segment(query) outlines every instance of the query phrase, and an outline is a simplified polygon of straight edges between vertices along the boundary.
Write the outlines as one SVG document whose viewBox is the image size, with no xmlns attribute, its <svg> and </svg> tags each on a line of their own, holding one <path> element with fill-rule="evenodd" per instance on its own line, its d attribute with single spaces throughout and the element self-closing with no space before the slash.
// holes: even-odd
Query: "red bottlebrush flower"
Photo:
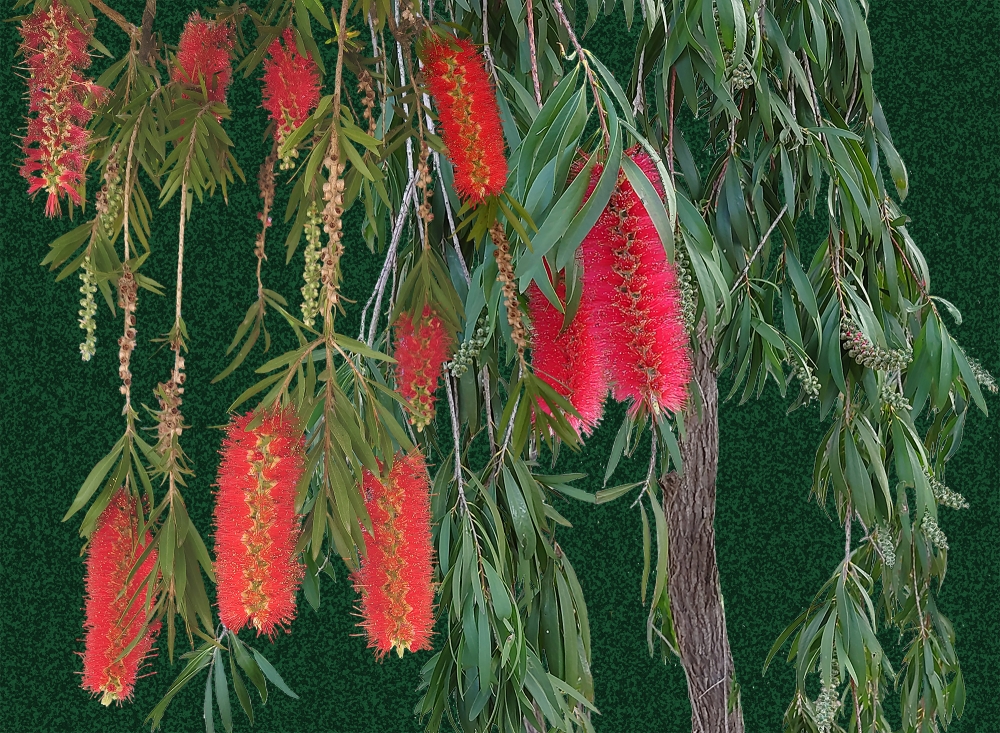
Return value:
<svg viewBox="0 0 1000 733">
<path fill-rule="evenodd" d="M 573 428 L 582 434 L 590 434 L 601 418 L 608 387 L 605 376 L 606 364 L 601 341 L 598 337 L 596 315 L 592 300 L 585 291 L 573 320 L 562 333 L 564 315 L 553 306 L 533 282 L 528 289 L 529 316 L 531 323 L 532 365 L 534 372 L 570 401 L 583 419 L 567 414 L 567 418 Z M 556 288 L 556 296 L 565 304 L 565 281 L 560 281 Z M 539 405 L 546 413 L 550 412 L 547 404 L 540 400 Z"/>
<path fill-rule="evenodd" d="M 83 76 L 80 71 L 89 67 L 91 60 L 87 50 L 90 35 L 74 25 L 74 18 L 60 0 L 55 0 L 48 10 L 38 9 L 23 21 L 19 30 L 23 39 L 19 49 L 25 57 L 29 73 L 28 82 L 29 114 L 37 113 L 28 123 L 27 132 L 21 146 L 26 159 L 20 170 L 21 175 L 29 181 L 29 194 L 34 195 L 43 190 L 48 194 L 45 210 L 47 216 L 52 217 L 61 214 L 60 198 L 67 196 L 73 203 L 82 204 L 80 191 L 88 161 L 87 152 L 91 134 L 84 127 L 93 114 L 85 105 L 89 95 L 102 100 L 107 91 Z"/>
<path fill-rule="evenodd" d="M 302 124 L 309 115 L 318 105 L 320 98 L 320 78 L 318 66 L 312 58 L 298 53 L 291 28 L 286 28 L 283 33 L 284 46 L 279 39 L 275 39 L 268 48 L 269 58 L 264 59 L 263 90 L 263 106 L 276 124 L 276 140 L 280 145 L 289 134 Z"/>
<path fill-rule="evenodd" d="M 468 39 L 435 39 L 422 48 L 424 75 L 438 111 L 443 140 L 454 168 L 454 187 L 462 199 L 478 202 L 489 196 L 498 195 L 504 188 L 508 172 L 501 123 L 494 89 L 486 72 L 483 59 Z"/>
<path fill-rule="evenodd" d="M 443 363 L 450 356 L 454 338 L 447 333 L 443 321 L 432 310 L 429 305 L 425 305 L 420 319 L 415 323 L 409 314 L 401 314 L 395 326 L 395 338 L 394 357 L 397 361 L 396 378 L 399 392 L 408 402 L 413 411 L 410 421 L 419 432 L 433 420 L 435 395 Z"/>
<path fill-rule="evenodd" d="M 197 11 L 191 14 L 182 31 L 179 41 L 176 63 L 171 69 L 171 80 L 197 87 L 201 84 L 200 78 L 204 78 L 205 87 L 210 101 L 225 102 L 226 92 L 232 76 L 230 57 L 234 46 L 234 37 L 233 30 L 229 24 L 203 20 Z"/>
<path fill-rule="evenodd" d="M 232 418 L 223 445 L 214 513 L 217 592 L 220 618 L 226 627 L 236 633 L 249 623 L 260 633 L 273 636 L 277 627 L 289 624 L 296 615 L 295 595 L 304 573 L 294 551 L 299 536 L 301 517 L 295 513 L 296 487 L 304 472 L 304 440 L 297 428 L 293 409 L 270 408 L 261 424 L 252 430 L 245 430 L 252 417 L 252 411 Z"/>
<path fill-rule="evenodd" d="M 600 335 L 607 357 L 613 397 L 618 401 L 633 400 L 632 412 L 644 404 L 654 413 L 664 410 L 677 411 L 683 406 L 692 369 L 681 309 L 681 298 L 675 271 L 668 261 L 657 231 L 642 202 L 624 175 L 620 172 L 617 186 L 607 206 L 582 244 L 585 267 L 584 286 L 596 303 Z M 634 148 L 627 152 L 662 196 L 663 190 L 654 162 L 644 151 Z M 588 197 L 596 184 L 602 168 L 597 164 L 593 170 Z"/>
<path fill-rule="evenodd" d="M 102 695 L 101 702 L 105 705 L 131 699 L 140 666 L 153 654 L 152 644 L 159 627 L 158 620 L 149 626 L 141 639 L 124 658 L 115 661 L 141 630 L 150 607 L 144 603 L 144 586 L 157 558 L 156 550 L 151 551 L 126 587 L 126 582 L 130 569 L 152 539 L 149 531 L 140 539 L 135 506 L 125 490 L 119 490 L 99 517 L 96 528 L 91 538 L 85 563 L 85 640 L 83 689 Z M 138 592 L 140 597 L 129 607 L 129 603 Z"/>
<path fill-rule="evenodd" d="M 372 521 L 373 533 L 365 532 L 366 556 L 351 579 L 361 596 L 362 626 L 367 634 L 369 648 L 375 648 L 379 659 L 394 648 L 401 658 L 405 650 L 414 651 L 431 648 L 430 640 L 433 624 L 432 550 L 430 520 L 430 483 L 423 455 L 415 451 L 407 455 L 397 454 L 385 485 L 370 471 L 364 471 L 363 494 L 367 510 Z"/>
</svg>

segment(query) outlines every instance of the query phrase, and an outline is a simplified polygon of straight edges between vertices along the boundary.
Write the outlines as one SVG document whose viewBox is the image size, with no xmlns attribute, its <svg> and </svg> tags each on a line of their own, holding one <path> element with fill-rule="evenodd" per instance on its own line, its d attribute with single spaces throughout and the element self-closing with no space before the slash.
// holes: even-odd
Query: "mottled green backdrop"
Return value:
<svg viewBox="0 0 1000 733">
<path fill-rule="evenodd" d="M 83 573 L 76 521 L 59 521 L 90 466 L 110 448 L 121 428 L 115 341 L 121 329 L 99 297 L 97 356 L 88 364 L 78 358 L 77 277 L 59 283 L 39 264 L 51 240 L 70 226 L 69 220 L 45 221 L 42 199 L 30 203 L 17 172 L 24 86 L 15 65 L 16 26 L 0 25 L 0 109 L 7 133 L 0 147 L 0 189 L 4 193 L 0 241 L 0 731 L 135 731 L 177 671 L 161 655 L 127 707 L 105 709 L 80 689 Z M 958 305 L 966 322 L 952 331 L 994 374 L 1000 372 L 1000 234 L 1000 2 L 873 0 L 869 19 L 876 62 L 874 80 L 896 143 L 910 171 L 911 192 L 903 208 L 913 219 L 910 230 L 930 261 L 933 291 Z M 758 404 L 722 406 L 717 528 L 718 554 L 730 636 L 749 731 L 777 731 L 793 686 L 792 670 L 779 658 L 763 679 L 761 667 L 773 639 L 799 613 L 835 566 L 843 550 L 841 530 L 807 497 L 814 451 L 822 432 L 815 406 L 788 416 L 773 385 Z M 223 367 L 225 346 L 254 295 L 252 243 L 258 226 L 255 176 L 265 151 L 260 139 L 265 122 L 257 81 L 238 79 L 228 97 L 236 113 L 227 127 L 251 184 L 233 186 L 228 207 L 219 196 L 195 208 L 187 232 L 184 311 L 191 339 L 184 413 L 194 428 L 183 437 L 197 474 L 186 492 L 190 514 L 208 536 L 212 484 L 226 407 L 248 384 L 260 350 L 232 378 L 212 387 L 208 380 Z M 639 515 L 624 501 L 606 506 L 560 505 L 575 527 L 559 533 L 586 590 L 592 627 L 598 732 L 690 730 L 685 680 L 680 666 L 648 658 L 638 589 L 641 563 Z M 337 582 L 322 578 L 323 608 L 316 614 L 303 601 L 291 634 L 260 645 L 302 699 L 273 698 L 258 714 L 256 730 L 295 733 L 365 733 L 420 730 L 412 714 L 419 670 L 429 651 L 376 663 L 357 634 L 353 591 L 339 566 Z M 990 396 L 991 418 L 970 414 L 963 447 L 949 469 L 949 484 L 969 498 L 971 510 L 941 513 L 950 542 L 950 571 L 939 602 L 954 623 L 968 690 L 966 714 L 951 730 L 972 733 L 995 731 L 1000 714 L 1000 615 L 998 610 L 1000 445 L 996 416 L 1000 401 Z M 151 405 L 151 388 L 169 374 L 169 354 L 148 341 L 169 329 L 174 301 L 141 292 L 138 310 L 139 346 L 133 358 L 134 396 Z M 354 211 L 347 220 L 346 296 L 363 301 L 381 265 L 357 233 L 360 220 Z M 636 34 L 627 34 L 620 12 L 597 25 L 584 41 L 624 78 Z M 178 198 L 155 218 L 155 255 L 144 271 L 173 291 Z M 276 225 L 263 278 L 298 306 L 303 249 L 284 267 L 282 224 Z M 621 414 L 614 411 L 589 442 L 585 452 L 560 463 L 600 476 Z M 166 716 L 166 731 L 197 731 L 201 726 L 201 683 L 177 697 Z M 186 15 L 201 3 L 162 1 L 155 27 L 175 41 Z M 121 49 L 119 30 L 102 20 L 99 36 L 113 49 Z M 643 471 L 642 455 L 618 470 L 624 479 Z M 352 304 L 343 323 L 349 334 L 356 329 L 360 305 Z M 288 335 L 275 320 L 273 352 L 289 344 Z M 113 3 L 138 22 L 142 2 Z M 821 237 L 826 223 L 814 221 L 803 228 Z M 896 658 L 895 636 L 882 636 Z"/>
</svg>

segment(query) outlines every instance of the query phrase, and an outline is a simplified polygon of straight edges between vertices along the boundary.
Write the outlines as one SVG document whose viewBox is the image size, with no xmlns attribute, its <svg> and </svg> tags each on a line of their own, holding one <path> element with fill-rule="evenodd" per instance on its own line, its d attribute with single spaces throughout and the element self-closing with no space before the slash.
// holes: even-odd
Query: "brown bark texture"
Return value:
<svg viewBox="0 0 1000 733">
<path fill-rule="evenodd" d="M 694 376 L 702 393 L 702 414 L 687 416 L 685 437 L 681 442 L 682 476 L 672 472 L 662 479 L 664 508 L 668 530 L 668 590 L 681 660 L 686 676 L 692 712 L 692 733 L 744 733 L 744 722 L 738 696 L 731 713 L 727 709 L 734 668 L 727 632 L 716 557 L 714 528 L 718 455 L 718 398 L 717 375 L 710 364 L 715 341 L 702 338 L 700 351 L 693 355 Z"/>
</svg>

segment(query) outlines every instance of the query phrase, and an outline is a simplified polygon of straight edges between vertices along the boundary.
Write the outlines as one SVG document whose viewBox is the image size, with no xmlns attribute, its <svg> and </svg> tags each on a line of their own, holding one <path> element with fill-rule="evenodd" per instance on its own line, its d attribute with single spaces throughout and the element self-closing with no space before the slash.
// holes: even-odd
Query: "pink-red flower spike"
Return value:
<svg viewBox="0 0 1000 733">
<path fill-rule="evenodd" d="M 171 80 L 198 87 L 204 81 L 209 101 L 225 102 L 227 89 L 232 79 L 231 56 L 234 46 L 234 32 L 229 24 L 202 19 L 196 10 L 188 19 L 182 31 L 179 41 L 176 63 L 171 69 Z"/>
<path fill-rule="evenodd" d="M 406 399 L 412 410 L 410 421 L 419 433 L 433 420 L 435 412 L 435 393 L 442 370 L 442 364 L 450 356 L 454 338 L 448 334 L 442 319 L 435 314 L 429 305 L 425 305 L 419 320 L 415 321 L 406 313 L 400 315 L 395 326 L 395 342 L 393 355 L 396 360 L 396 379 L 399 393 Z"/>
<path fill-rule="evenodd" d="M 128 493 L 120 489 L 99 517 L 96 528 L 91 537 L 85 562 L 85 640 L 83 689 L 101 696 L 101 704 L 119 703 L 132 697 L 139 669 L 154 653 L 152 643 L 160 625 L 158 621 L 152 623 L 135 646 L 121 660 L 117 659 L 142 629 L 152 602 L 147 607 L 144 587 L 157 559 L 156 549 L 151 551 L 126 587 L 126 580 L 133 565 L 145 550 L 152 538 L 149 531 L 139 538 L 136 508 Z M 130 605 L 137 593 L 139 597 Z"/>
<path fill-rule="evenodd" d="M 77 205 L 82 204 L 81 191 L 88 160 L 89 131 L 84 127 L 93 115 L 85 104 L 90 96 L 102 101 L 107 91 L 79 73 L 90 66 L 91 59 L 87 51 L 90 35 L 74 25 L 74 17 L 60 0 L 55 0 L 47 10 L 40 7 L 23 21 L 19 30 L 23 40 L 19 48 L 25 59 L 28 72 L 29 114 L 35 114 L 29 120 L 22 148 L 25 158 L 19 173 L 29 182 L 28 194 L 34 195 L 43 190 L 47 193 L 45 213 L 50 218 L 61 214 L 60 200 L 64 196 Z"/>
<path fill-rule="evenodd" d="M 301 517 L 295 513 L 296 488 L 304 472 L 304 439 L 297 428 L 294 410 L 287 406 L 283 409 L 271 408 L 260 425 L 250 431 L 246 429 L 252 418 L 252 411 L 232 418 L 223 445 L 214 513 L 217 590 L 220 620 L 234 633 L 248 625 L 271 637 L 277 628 L 289 625 L 296 615 L 295 596 L 303 576 L 303 569 L 294 552 L 300 532 Z"/>
<path fill-rule="evenodd" d="M 504 140 L 495 92 L 485 69 L 483 57 L 468 40 L 435 38 L 422 49 L 423 72 L 438 113 L 442 137 L 454 169 L 454 186 L 460 198 L 476 203 L 503 192 L 508 170 L 504 150 Z"/>
<path fill-rule="evenodd" d="M 372 521 L 372 533 L 365 532 L 366 553 L 352 579 L 361 597 L 360 608 L 369 648 L 374 648 L 379 659 L 394 649 L 401 658 L 404 652 L 431 649 L 430 638 L 433 626 L 432 550 L 430 516 L 430 482 L 424 458 L 418 451 L 405 455 L 397 454 L 385 483 L 366 469 L 363 478 L 363 494 L 367 510 Z"/>
<path fill-rule="evenodd" d="M 263 63 L 263 106 L 276 126 L 275 138 L 279 146 L 298 127 L 303 123 L 317 106 L 320 99 L 320 72 L 313 58 L 298 53 L 291 28 L 285 28 L 281 40 L 276 38 L 268 48 L 268 56 Z"/>
<path fill-rule="evenodd" d="M 533 282 L 528 289 L 528 302 L 531 325 L 531 361 L 533 371 L 560 394 L 568 399 L 582 417 L 566 414 L 570 425 L 582 435 L 590 434 L 600 421 L 608 388 L 605 374 L 606 362 L 601 342 L 597 335 L 596 315 L 593 301 L 585 290 L 573 320 L 563 332 L 564 315 L 553 306 Z M 561 280 L 555 289 L 557 297 L 565 305 L 565 281 Z M 546 413 L 550 412 L 547 404 L 540 400 L 539 405 Z"/>
<path fill-rule="evenodd" d="M 620 402 L 631 400 L 630 412 L 634 413 L 643 405 L 656 415 L 665 409 L 675 413 L 683 407 L 692 370 L 681 306 L 681 296 L 675 271 L 668 261 L 658 233 L 643 204 L 624 174 L 620 172 L 617 185 L 606 208 L 582 243 L 584 266 L 584 291 L 595 303 L 599 335 L 604 347 L 614 399 Z M 653 184 L 660 196 L 664 193 L 655 164 L 638 146 L 626 152 Z M 590 195 L 602 170 L 600 163 L 594 167 L 586 197 Z"/>
</svg>

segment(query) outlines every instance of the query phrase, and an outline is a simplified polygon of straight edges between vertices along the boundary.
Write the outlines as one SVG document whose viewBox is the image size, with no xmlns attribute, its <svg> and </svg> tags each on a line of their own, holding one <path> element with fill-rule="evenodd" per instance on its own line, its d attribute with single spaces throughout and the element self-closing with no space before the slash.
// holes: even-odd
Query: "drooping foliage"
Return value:
<svg viewBox="0 0 1000 733">
<path fill-rule="evenodd" d="M 590 627 L 581 583 L 556 536 L 569 530 L 554 497 L 601 503 L 630 495 L 643 521 L 645 632 L 651 654 L 675 651 L 660 478 L 681 468 L 682 420 L 701 404 L 690 356 L 711 345 L 713 374 L 729 373 L 744 402 L 773 380 L 794 409 L 815 402 L 830 427 L 817 449 L 812 493 L 845 526 L 845 558 L 771 652 L 791 638 L 797 689 L 785 716 L 786 730 L 937 731 L 963 710 L 964 685 L 951 627 L 936 601 L 948 562 L 938 509 L 966 505 L 944 479 L 972 405 L 984 411 L 994 380 L 950 335 L 942 312 L 958 310 L 931 292 L 929 271 L 899 206 L 909 184 L 873 86 L 865 3 L 682 2 L 623 6 L 626 23 L 640 26 L 631 79 L 615 78 L 576 35 L 578 12 L 587 30 L 616 0 L 576 7 L 560 1 L 425 5 L 392 0 L 221 5 L 191 16 L 176 43 L 160 34 L 151 0 L 139 27 L 102 3 L 18 0 L 29 95 L 23 173 L 51 216 L 95 193 L 86 219 L 53 242 L 42 264 L 82 278 L 83 359 L 97 349 L 95 292 L 126 314 L 118 342 L 125 424 L 122 436 L 86 477 L 65 518 L 80 512 L 94 573 L 141 600 L 108 647 L 111 665 L 145 657 L 151 633 L 162 623 L 172 660 L 179 619 L 192 653 L 150 718 L 155 727 L 178 690 L 207 669 L 206 724 L 216 699 L 223 724 L 231 728 L 226 666 L 242 707 L 253 716 L 244 677 L 266 698 L 267 682 L 294 695 L 267 659 L 238 638 L 244 624 L 266 634 L 293 624 L 298 583 L 308 604 L 319 606 L 321 574 L 340 558 L 355 580 L 367 638 L 377 653 L 433 650 L 422 671 L 418 712 L 432 732 L 460 719 L 463 730 L 594 730 Z M 185 227 L 201 199 L 244 179 L 230 140 L 228 85 L 263 64 L 262 103 L 273 124 L 273 146 L 258 174 L 262 221 L 251 251 L 257 266 L 253 300 L 228 347 L 233 359 L 216 382 L 251 360 L 260 379 L 229 406 L 256 405 L 231 423 L 217 492 L 215 561 L 185 507 L 190 465 L 180 442 L 211 437 L 185 422 L 184 390 L 210 388 L 186 379 L 187 328 L 183 314 Z M 132 402 L 131 354 L 138 346 L 137 291 L 162 295 L 162 287 L 141 271 L 151 254 L 150 235 L 172 204 L 179 208 L 175 319 L 165 335 L 173 366 L 154 392 L 155 441 L 144 440 Z M 602 478 L 605 485 L 641 441 L 654 446 L 646 481 L 589 491 L 544 467 L 562 449 L 583 450 L 607 394 L 629 406 Z M 285 186 L 286 264 L 305 239 L 302 300 L 292 305 L 261 276 L 277 187 Z M 357 304 L 342 295 L 345 214 L 352 206 L 364 212 L 361 236 L 384 263 L 373 291 Z M 94 82 L 86 80 L 88 38 L 124 32 L 130 49 Z M 113 701 L 129 698 L 134 672 L 94 673 L 87 658 L 83 685 Z M 284 321 L 294 341 L 289 352 L 262 358 L 254 350 L 268 319 Z M 709 165 L 700 167 L 676 119 L 683 104 L 707 133 Z M 796 222 L 813 213 L 824 191 L 829 230 L 821 242 L 797 242 Z M 897 671 L 878 642 L 883 628 L 900 632 L 908 649 Z M 351 307 L 362 311 L 358 337 L 343 334 L 337 317 Z M 902 719 L 889 722 L 882 704 L 896 683 Z M 131 543 L 105 542 L 108 526 L 143 535 Z M 89 630 L 104 635 L 120 618 L 88 616 Z M 205 579 L 218 586 L 220 626 L 208 601 Z M 444 632 L 430 635 L 434 604 Z"/>
</svg>

